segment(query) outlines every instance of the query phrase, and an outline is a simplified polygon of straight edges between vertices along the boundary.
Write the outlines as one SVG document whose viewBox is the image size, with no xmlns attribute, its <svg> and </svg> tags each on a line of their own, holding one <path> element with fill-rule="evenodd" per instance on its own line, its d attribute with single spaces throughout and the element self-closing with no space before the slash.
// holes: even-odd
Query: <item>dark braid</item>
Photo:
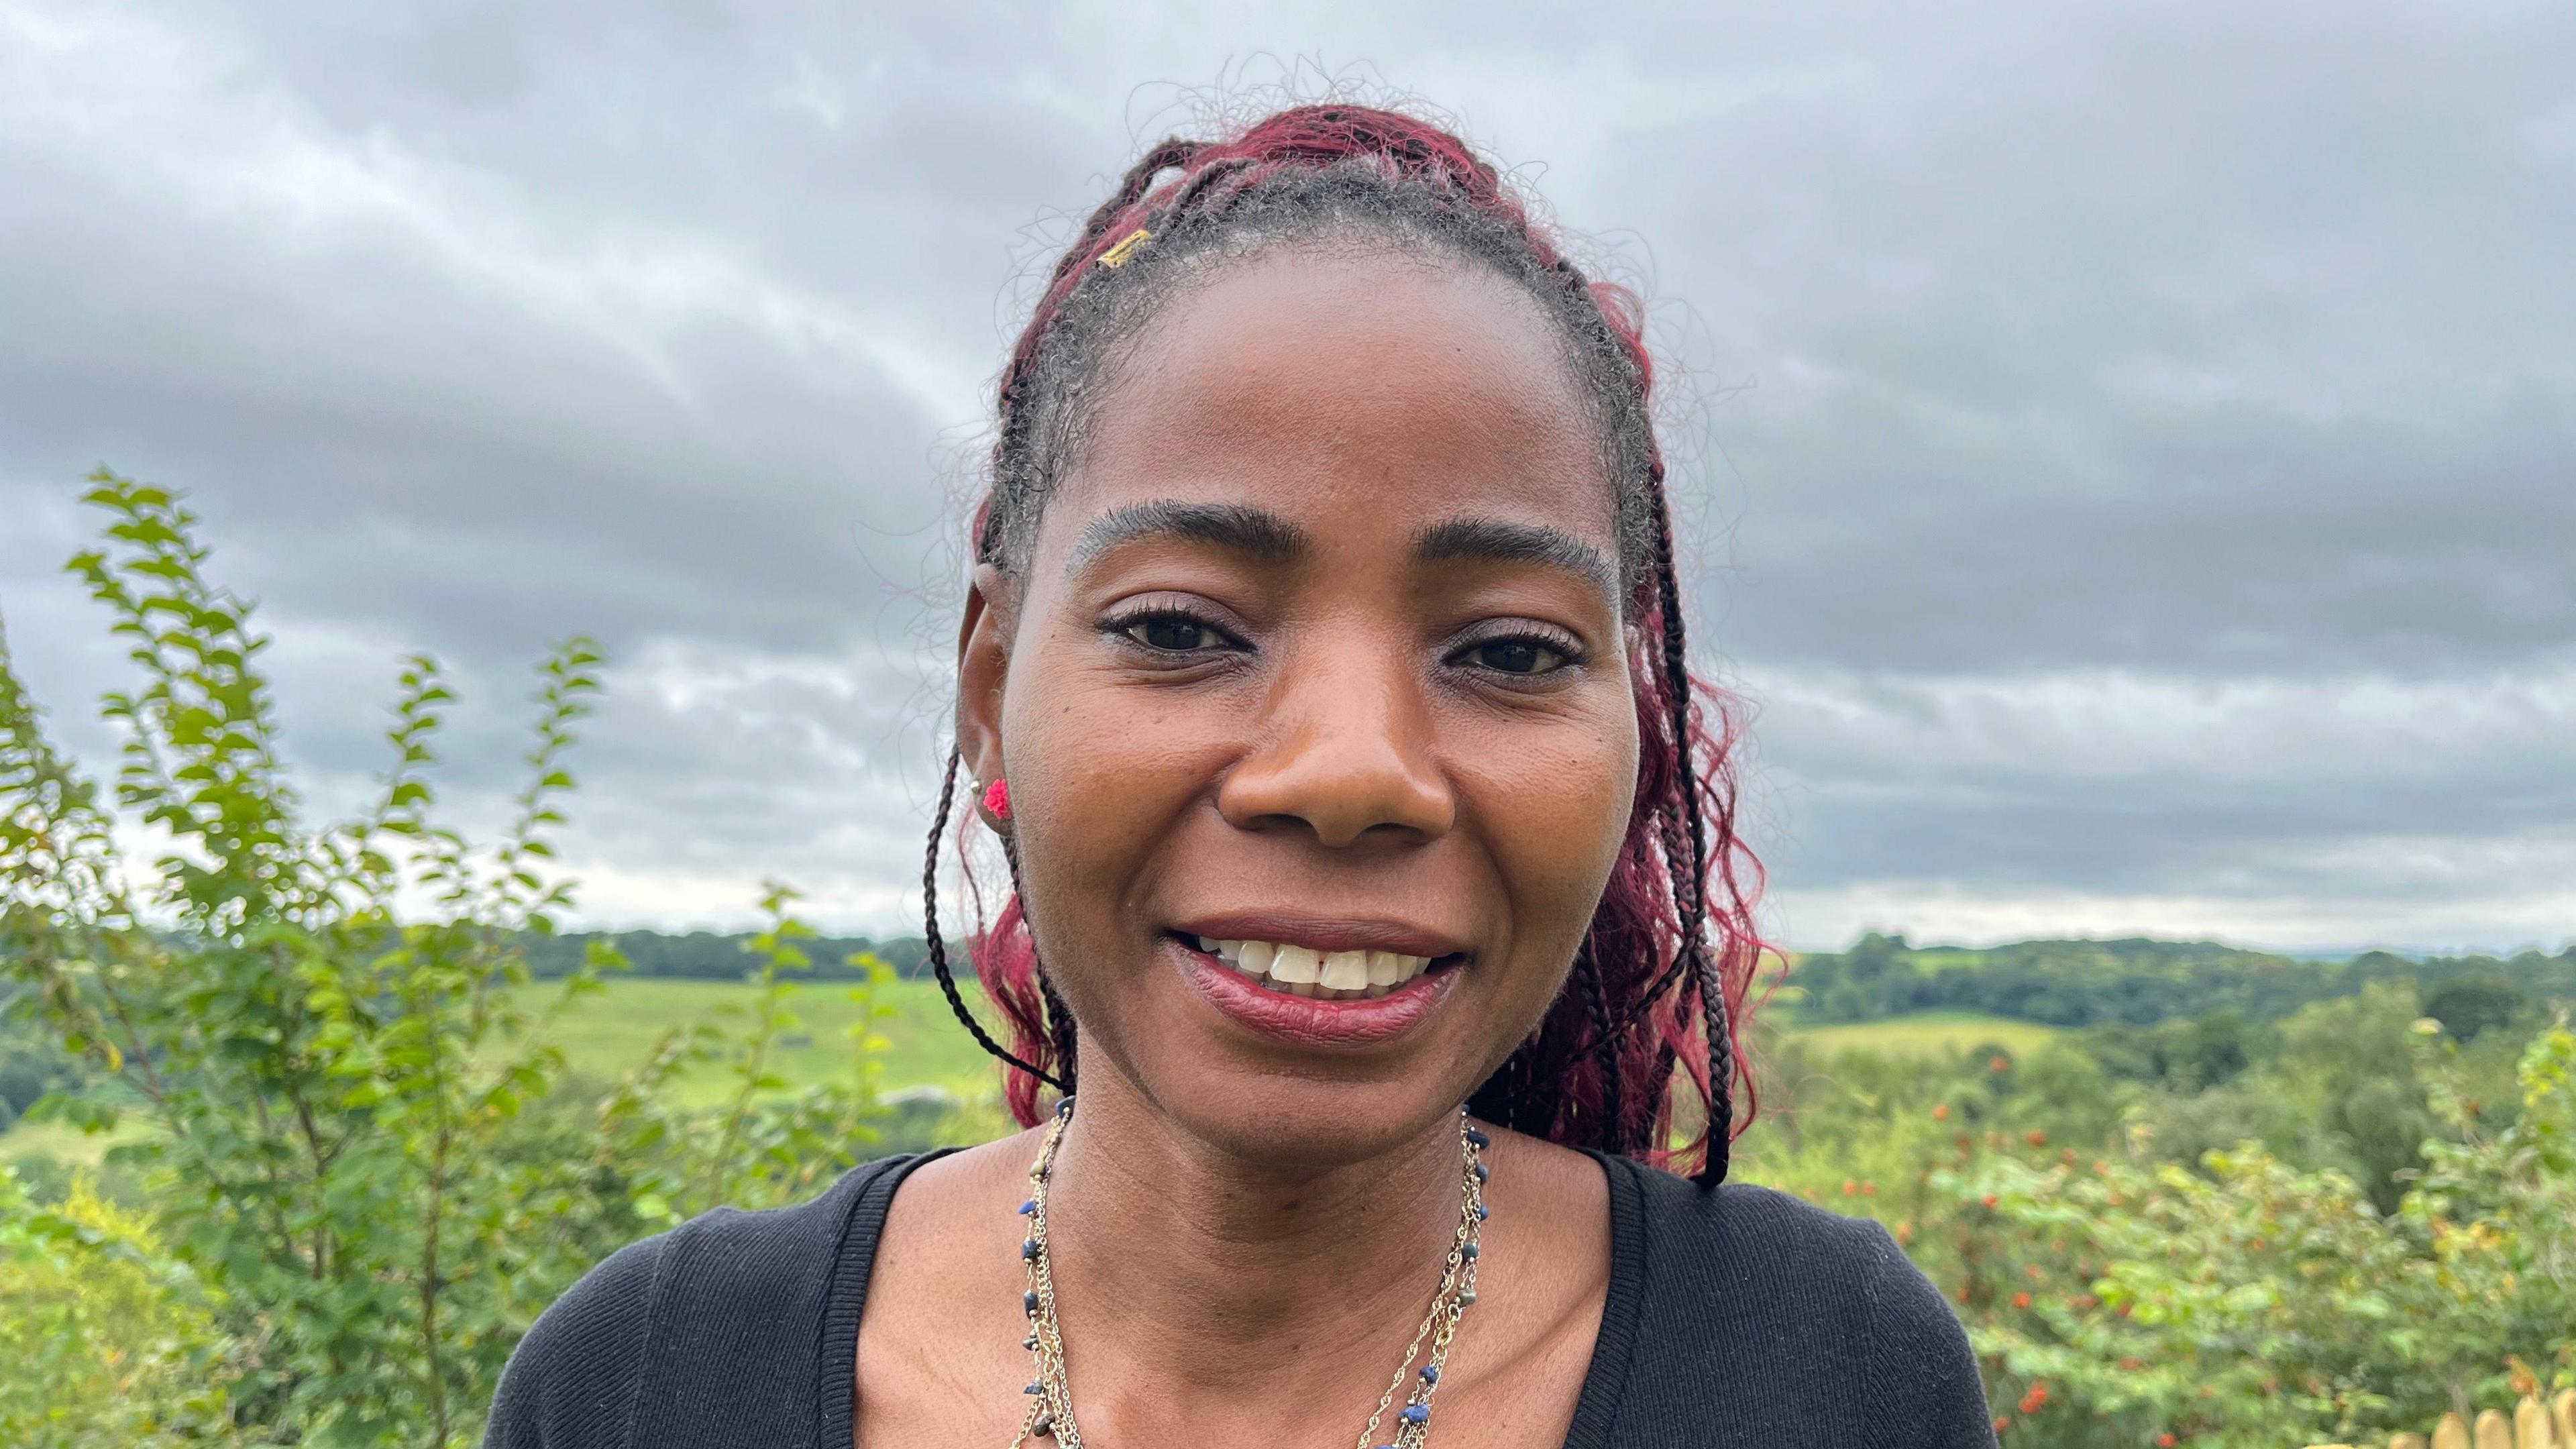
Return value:
<svg viewBox="0 0 2576 1449">
<path fill-rule="evenodd" d="M 1078 1084 L 1077 1043 L 1074 1016 L 1057 991 L 1036 954 L 1033 936 L 1031 942 L 1031 964 L 1050 1050 L 1061 1079 L 1052 1083 L 1064 1097 L 1073 1095 Z M 1015 897 L 1025 901 L 1016 837 L 1005 833 L 1001 842 Z"/>
<path fill-rule="evenodd" d="M 1699 1178 L 1705 1184 L 1722 1183 L 1729 1169 L 1733 1115 L 1733 1048 L 1723 980 L 1705 947 L 1708 864 L 1705 825 L 1699 802 L 1700 781 L 1688 746 L 1693 695 L 1686 660 L 1686 642 L 1672 542 L 1669 505 L 1658 488 L 1659 518 L 1655 570 L 1660 602 L 1662 645 L 1673 737 L 1680 743 L 1678 789 L 1682 797 L 1689 847 L 1687 870 L 1674 869 L 1683 929 L 1675 951 L 1676 964 L 1690 963 L 1700 1001 L 1710 1074 L 1708 1143 Z"/>
<path fill-rule="evenodd" d="M 939 922 L 936 891 L 939 851 L 951 812 L 961 761 L 957 750 L 950 750 L 927 847 L 923 880 L 926 950 L 936 978 L 956 1018 L 989 1055 L 1070 1096 L 1070 1056 L 1063 1058 L 1068 1067 L 1067 1080 L 1061 1080 L 1005 1049 L 989 1035 L 964 1002 L 953 976 Z"/>
<path fill-rule="evenodd" d="M 1605 1151 L 1621 1151 L 1627 1139 L 1623 1127 L 1624 1106 L 1620 1067 L 1620 1048 L 1623 1038 L 1612 1030 L 1600 964 L 1589 949 L 1578 951 L 1576 967 L 1585 1006 L 1597 1036 L 1593 1056 L 1603 1081 L 1600 1144 Z"/>
<path fill-rule="evenodd" d="M 1074 1016 L 1042 969 L 1037 978 L 1046 1013 L 1050 1045 L 1063 1075 L 1059 1090 L 1068 1096 L 1073 1094 L 1078 1078 L 1078 1038 Z"/>
</svg>

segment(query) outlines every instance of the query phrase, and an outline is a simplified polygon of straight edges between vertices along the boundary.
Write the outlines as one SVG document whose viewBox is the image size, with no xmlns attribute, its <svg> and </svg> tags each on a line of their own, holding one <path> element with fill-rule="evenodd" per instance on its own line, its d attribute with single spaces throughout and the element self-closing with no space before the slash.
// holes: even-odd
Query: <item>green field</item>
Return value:
<svg viewBox="0 0 2576 1449">
<path fill-rule="evenodd" d="M 553 1032 L 575 1074 L 611 1080 L 645 1058 L 666 1032 L 704 1021 L 739 1035 L 754 989 L 745 983 L 629 978 L 610 981 L 600 994 L 575 1001 Z M 935 984 L 928 980 L 901 980 L 888 993 L 897 1012 L 880 1027 L 889 1044 L 880 1079 L 883 1090 L 936 1085 L 969 1100 L 986 1097 L 998 1081 L 989 1060 L 957 1024 Z M 2034 1050 L 2057 1034 L 2052 1028 L 2032 1023 L 1955 1013 L 1941 1013 L 1864 1023 L 1798 1027 L 1784 1009 L 1776 1013 L 1787 1034 L 1826 1050 L 1868 1050 L 1889 1055 L 1924 1055 L 1995 1043 L 2018 1054 Z M 846 986 L 816 984 L 799 987 L 788 1000 L 799 1023 L 774 1052 L 773 1071 L 797 1086 L 827 1079 L 846 1067 L 848 1046 L 844 1034 L 858 1010 Z M 0 1161 L 39 1150 L 63 1162 L 96 1162 L 108 1142 L 56 1126 L 22 1126 L 0 1134 Z M 692 1105 L 712 1105 L 730 1090 L 725 1066 L 708 1062 L 686 1072 L 675 1087 L 680 1101 Z M 531 1009 L 550 1002 L 557 988 L 543 983 L 526 989 Z"/>
<path fill-rule="evenodd" d="M 574 1073 L 612 1079 L 645 1058 L 666 1032 L 703 1021 L 739 1037 L 755 990 L 746 983 L 679 980 L 624 979 L 610 981 L 602 993 L 574 1002 L 553 1033 Z M 896 1013 L 879 1026 L 889 1044 L 879 1081 L 885 1090 L 937 1085 L 965 1097 L 988 1093 L 996 1080 L 988 1059 L 960 1027 L 933 980 L 900 980 L 886 996 Z M 799 1086 L 828 1079 L 847 1068 L 849 1047 L 845 1032 L 859 1012 L 847 985 L 812 984 L 799 987 L 788 997 L 788 1009 L 800 1022 L 774 1049 L 773 1070 Z M 682 1102 L 705 1105 L 722 1097 L 729 1077 L 722 1064 L 704 1064 L 683 1075 L 677 1089 Z M 532 1007 L 550 998 L 555 988 L 542 984 L 527 989 Z"/>
<path fill-rule="evenodd" d="M 612 1077 L 643 1057 L 665 1030 L 697 1019 L 736 1024 L 752 989 L 740 983 L 626 979 L 611 982 L 604 993 L 579 1004 L 557 1034 L 574 1070 L 599 1077 Z M 896 982 L 891 999 L 899 1011 L 883 1028 L 891 1044 L 880 1080 L 887 1089 L 934 1084 L 968 1097 L 991 1091 L 996 1079 L 990 1061 L 959 1027 L 933 981 L 909 980 Z M 2034 1051 L 2059 1033 L 2046 1025 L 1963 1013 L 1938 1013 L 1873 1022 L 1800 1027 L 1784 1019 L 1785 1031 L 1824 1050 L 1872 1050 L 1887 1055 L 1924 1055 L 1993 1044 L 2018 1054 Z M 846 1062 L 844 1029 L 856 1014 L 846 987 L 805 986 L 791 998 L 791 1009 L 804 1023 L 776 1060 L 779 1074 L 796 1083 L 823 1080 Z M 721 1069 L 704 1068 L 682 1083 L 683 1100 L 711 1101 L 725 1089 Z"/>
<path fill-rule="evenodd" d="M 1891 1056 L 1927 1055 L 1994 1044 L 2020 1056 L 2040 1048 L 2061 1033 L 2057 1029 L 2038 1023 L 1964 1013 L 1940 1012 L 1857 1023 L 1837 1023 L 1803 1027 L 1790 1024 L 1786 1032 L 1813 1049 L 1827 1051 L 1865 1050 Z"/>
</svg>

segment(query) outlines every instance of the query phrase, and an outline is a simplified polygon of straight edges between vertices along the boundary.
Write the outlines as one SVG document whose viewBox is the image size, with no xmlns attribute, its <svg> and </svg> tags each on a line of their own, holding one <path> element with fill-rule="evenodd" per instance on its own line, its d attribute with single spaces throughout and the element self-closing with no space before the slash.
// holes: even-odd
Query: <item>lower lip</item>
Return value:
<svg viewBox="0 0 2576 1449">
<path fill-rule="evenodd" d="M 1262 987 L 1216 958 L 1173 941 L 1167 943 L 1185 958 L 1187 975 L 1200 994 L 1228 1018 L 1257 1033 L 1309 1048 L 1330 1049 L 1369 1046 L 1393 1040 L 1416 1028 L 1448 995 L 1457 972 L 1454 967 L 1422 973 L 1382 997 L 1333 1000 L 1303 997 Z"/>
</svg>

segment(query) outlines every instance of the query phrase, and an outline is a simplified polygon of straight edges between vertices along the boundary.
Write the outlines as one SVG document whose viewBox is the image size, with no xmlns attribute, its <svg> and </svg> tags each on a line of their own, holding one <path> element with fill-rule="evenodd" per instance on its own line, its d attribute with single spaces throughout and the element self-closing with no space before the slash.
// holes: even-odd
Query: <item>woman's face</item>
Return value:
<svg viewBox="0 0 2576 1449">
<path fill-rule="evenodd" d="M 977 777 L 1008 776 L 1022 887 L 1046 972 L 1077 1018 L 1086 1090 L 1115 1070 L 1164 1116 L 1215 1148 L 1250 1160 L 1319 1165 L 1362 1159 L 1416 1137 L 1468 1095 L 1535 1026 L 1563 980 L 1615 860 L 1631 811 L 1639 743 L 1623 643 L 1613 509 L 1596 436 L 1551 328 L 1531 300 L 1473 268 L 1399 255 L 1307 248 L 1242 262 L 1168 303 L 1108 379 L 1080 466 L 1049 503 L 1020 576 L 980 571 L 962 643 L 961 741 Z"/>
</svg>

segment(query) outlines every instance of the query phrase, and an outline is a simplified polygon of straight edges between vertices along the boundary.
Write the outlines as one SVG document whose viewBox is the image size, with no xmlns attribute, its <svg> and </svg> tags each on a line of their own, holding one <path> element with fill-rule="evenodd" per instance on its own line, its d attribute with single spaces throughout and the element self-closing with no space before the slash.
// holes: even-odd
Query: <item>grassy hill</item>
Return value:
<svg viewBox="0 0 2576 1449">
<path fill-rule="evenodd" d="M 1798 1024 L 1793 1018 L 1783 1023 L 1783 1035 L 1822 1052 L 1864 1051 L 1887 1057 L 1934 1056 L 1994 1044 L 2020 1056 L 2035 1051 L 2061 1034 L 2058 1029 L 2036 1023 L 1962 1012 L 1936 1012 L 1860 1023 Z"/>
<path fill-rule="evenodd" d="M 2409 958 L 2373 951 L 2344 961 L 2310 961 L 2205 942 L 2040 940 L 1979 949 L 1911 945 L 1904 937 L 1870 934 L 1844 952 L 1801 955 L 1788 969 L 1783 995 L 1808 1023 L 1869 1021 L 1934 1012 L 1969 1012 L 2062 1027 L 2120 1024 L 2138 1026 L 2229 1011 L 2255 1022 L 2278 1021 L 2317 1001 L 2353 996 L 2375 982 L 2410 980 L 2429 990 L 2454 982 L 2503 983 L 2532 1001 L 2576 1000 L 2576 946 L 2554 956 L 2530 951 L 2514 957 Z"/>
<path fill-rule="evenodd" d="M 577 1003 L 555 1033 L 574 1072 L 602 1079 L 615 1078 L 646 1057 L 665 1033 L 702 1021 L 722 1023 L 743 1013 L 754 999 L 754 987 L 742 982 L 626 978 L 609 980 L 603 994 Z M 893 983 L 886 997 L 897 1013 L 879 1027 L 890 1043 L 881 1080 L 887 1090 L 934 1085 L 970 1098 L 990 1090 L 995 1080 L 990 1060 L 959 1026 L 934 980 L 904 980 Z M 823 1080 L 846 1068 L 848 1048 L 845 1032 L 859 1011 L 849 990 L 818 982 L 801 988 L 788 999 L 800 1026 L 781 1040 L 773 1061 L 778 1074 L 797 1086 Z M 727 1091 L 725 1072 L 711 1063 L 684 1075 L 677 1086 L 683 1102 L 709 1104 Z M 527 988 L 533 1007 L 549 996 L 553 988 L 543 983 Z"/>
</svg>

